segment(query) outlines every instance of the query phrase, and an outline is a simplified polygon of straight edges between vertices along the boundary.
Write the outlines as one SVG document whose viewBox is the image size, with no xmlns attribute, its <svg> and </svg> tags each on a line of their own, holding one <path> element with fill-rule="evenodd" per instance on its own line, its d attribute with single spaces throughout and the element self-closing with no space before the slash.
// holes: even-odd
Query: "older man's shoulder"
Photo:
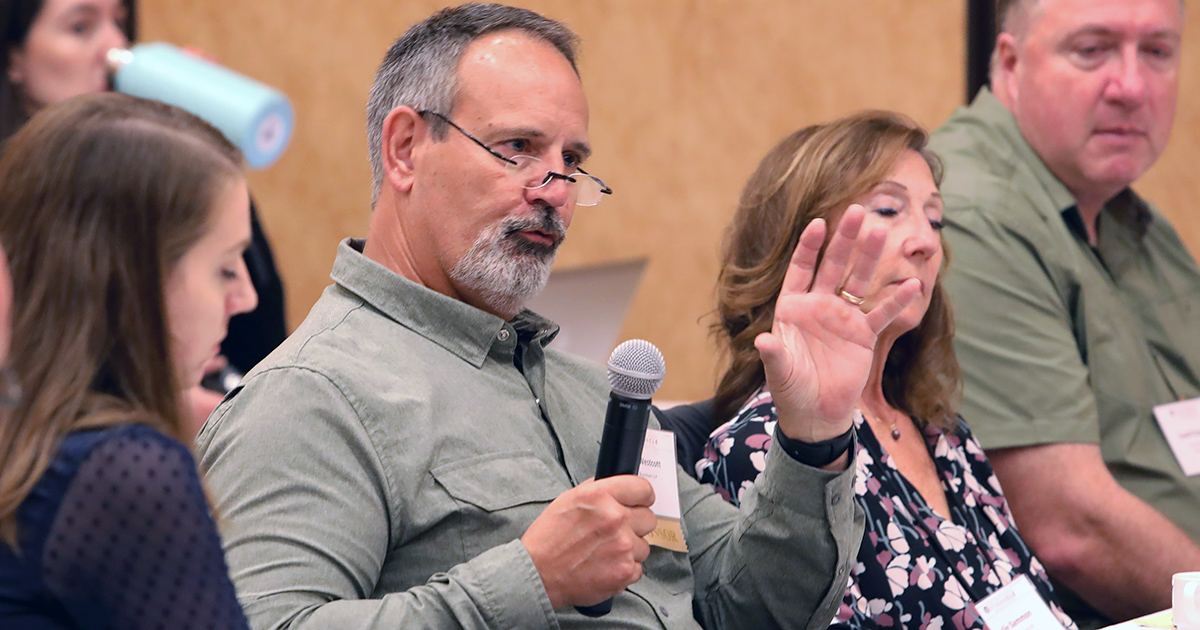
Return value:
<svg viewBox="0 0 1200 630">
<path fill-rule="evenodd" d="M 327 287 L 309 313 L 292 334 L 247 374 L 247 378 L 269 370 L 297 368 L 354 379 L 402 368 L 410 362 L 403 360 L 428 340 L 396 322 L 357 296 L 335 284 Z"/>
</svg>

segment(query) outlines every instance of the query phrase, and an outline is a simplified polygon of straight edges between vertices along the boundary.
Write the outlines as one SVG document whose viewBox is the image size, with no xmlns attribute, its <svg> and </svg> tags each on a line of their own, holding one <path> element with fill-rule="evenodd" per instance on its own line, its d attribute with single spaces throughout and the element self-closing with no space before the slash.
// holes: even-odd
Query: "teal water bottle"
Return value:
<svg viewBox="0 0 1200 630">
<path fill-rule="evenodd" d="M 210 123 L 243 151 L 250 168 L 264 168 L 275 163 L 290 142 L 294 119 L 293 111 L 289 100 L 282 92 L 216 64 L 187 53 L 172 44 L 156 42 L 139 44 L 129 49 L 113 49 L 108 54 L 109 65 L 113 72 L 113 86 L 116 91 L 139 97 L 161 101 L 185 109 Z"/>
</svg>

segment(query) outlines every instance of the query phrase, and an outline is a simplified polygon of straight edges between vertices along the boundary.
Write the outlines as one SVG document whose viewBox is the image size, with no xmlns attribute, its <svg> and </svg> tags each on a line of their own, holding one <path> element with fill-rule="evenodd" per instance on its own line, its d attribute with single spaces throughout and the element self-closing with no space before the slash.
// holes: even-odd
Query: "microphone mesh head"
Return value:
<svg viewBox="0 0 1200 630">
<path fill-rule="evenodd" d="M 613 351 L 608 362 L 608 376 L 613 392 L 625 397 L 642 400 L 650 399 L 660 386 L 665 376 L 665 362 L 660 350 L 647 340 L 633 339 L 622 343 Z"/>
</svg>

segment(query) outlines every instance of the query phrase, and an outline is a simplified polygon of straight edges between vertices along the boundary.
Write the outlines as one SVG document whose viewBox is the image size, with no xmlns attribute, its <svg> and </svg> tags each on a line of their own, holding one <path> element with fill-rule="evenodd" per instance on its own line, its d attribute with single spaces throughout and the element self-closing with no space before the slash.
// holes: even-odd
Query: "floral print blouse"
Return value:
<svg viewBox="0 0 1200 630">
<path fill-rule="evenodd" d="M 858 437 L 855 486 L 856 499 L 866 514 L 866 530 L 845 595 L 831 629 L 913 628 L 923 630 L 984 629 L 972 604 L 1025 574 L 1066 629 L 1077 628 L 1056 602 L 1046 573 L 1018 533 L 997 480 L 983 450 L 962 421 L 946 434 L 931 425 L 923 429 L 925 440 L 936 467 L 951 510 L 952 521 L 939 516 L 894 465 L 858 411 L 854 420 Z M 696 474 L 702 482 L 713 484 L 721 495 L 736 505 L 763 469 L 777 419 L 770 393 L 762 390 L 744 405 L 734 419 L 716 429 L 708 439 L 703 457 L 696 463 Z"/>
</svg>

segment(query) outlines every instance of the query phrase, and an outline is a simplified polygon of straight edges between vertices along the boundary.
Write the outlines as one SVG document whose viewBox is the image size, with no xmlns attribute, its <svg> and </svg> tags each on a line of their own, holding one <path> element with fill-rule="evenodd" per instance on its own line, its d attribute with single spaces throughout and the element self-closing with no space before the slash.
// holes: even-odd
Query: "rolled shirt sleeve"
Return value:
<svg viewBox="0 0 1200 630">
<path fill-rule="evenodd" d="M 766 468 L 737 511 L 709 487 L 689 478 L 681 498 L 699 497 L 688 511 L 689 527 L 694 519 L 703 525 L 688 528 L 688 545 L 696 576 L 698 608 L 703 611 L 709 628 L 761 628 L 792 627 L 813 630 L 827 627 L 837 612 L 864 533 L 864 515 L 853 497 L 854 460 L 845 471 L 831 472 L 804 465 L 791 458 L 773 441 L 768 451 Z"/>
</svg>

